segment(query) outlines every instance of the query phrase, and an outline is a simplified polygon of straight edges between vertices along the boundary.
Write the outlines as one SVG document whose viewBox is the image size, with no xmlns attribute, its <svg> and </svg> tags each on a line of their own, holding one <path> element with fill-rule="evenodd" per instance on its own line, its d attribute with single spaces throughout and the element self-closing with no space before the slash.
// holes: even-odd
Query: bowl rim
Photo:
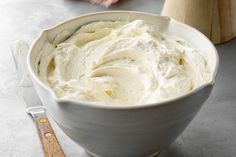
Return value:
<svg viewBox="0 0 236 157">
<path fill-rule="evenodd" d="M 180 100 L 185 98 L 196 93 L 201 90 L 209 86 L 213 86 L 215 83 L 216 77 L 218 72 L 219 64 L 219 56 L 215 46 L 214 45 L 206 36 L 195 28 L 192 27 L 188 25 L 178 21 L 172 18 L 167 16 L 163 16 L 156 14 L 147 12 L 137 11 L 132 11 L 121 10 L 117 11 L 101 11 L 89 13 L 77 16 L 64 21 L 58 24 L 52 26 L 46 29 L 43 29 L 39 34 L 32 44 L 27 55 L 27 67 L 31 76 L 31 78 L 35 81 L 42 87 L 48 91 L 56 102 L 59 103 L 68 103 L 77 105 L 81 105 L 85 107 L 96 108 L 101 109 L 120 110 L 124 110 L 141 109 L 154 107 L 159 106 L 159 107 L 164 105 L 173 104 L 172 102 Z M 211 47 L 213 51 L 216 58 L 216 64 L 211 75 L 211 80 L 208 82 L 201 85 L 189 92 L 185 94 L 168 99 L 164 100 L 160 102 L 150 103 L 139 105 L 130 106 L 114 105 L 106 105 L 80 100 L 62 99 L 58 98 L 51 88 L 49 87 L 41 80 L 36 75 L 32 67 L 31 62 L 31 55 L 34 48 L 39 39 L 46 33 L 49 31 L 54 29 L 71 21 L 73 21 L 80 18 L 91 16 L 95 16 L 99 14 L 109 14 L 112 13 L 118 13 L 137 14 L 141 14 L 149 16 L 154 16 L 154 17 L 170 21 L 178 24 L 185 28 L 195 32 L 196 33 L 200 34 L 201 37 L 206 39 Z"/>
</svg>

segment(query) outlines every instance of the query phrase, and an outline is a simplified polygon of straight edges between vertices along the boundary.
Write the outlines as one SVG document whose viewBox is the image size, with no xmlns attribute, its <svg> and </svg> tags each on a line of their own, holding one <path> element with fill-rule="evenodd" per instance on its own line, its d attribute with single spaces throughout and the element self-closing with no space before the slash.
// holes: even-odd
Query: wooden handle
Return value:
<svg viewBox="0 0 236 157">
<path fill-rule="evenodd" d="M 59 143 L 51 126 L 49 122 L 47 117 L 41 117 L 36 119 L 36 122 L 39 133 L 40 138 L 42 145 L 44 151 L 45 157 L 65 157 L 65 155 Z"/>
</svg>

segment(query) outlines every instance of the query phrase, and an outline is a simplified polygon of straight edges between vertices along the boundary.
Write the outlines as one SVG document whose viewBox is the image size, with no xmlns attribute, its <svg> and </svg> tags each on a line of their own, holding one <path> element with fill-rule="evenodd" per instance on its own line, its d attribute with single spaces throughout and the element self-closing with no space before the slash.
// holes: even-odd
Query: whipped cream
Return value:
<svg viewBox="0 0 236 157">
<path fill-rule="evenodd" d="M 210 80 L 210 73 L 206 59 L 203 53 L 191 46 L 188 42 L 183 39 L 162 33 L 155 27 L 142 20 L 138 20 L 130 22 L 114 21 L 116 22 L 108 21 L 96 22 L 83 26 L 64 42 L 59 43 L 52 53 L 47 68 L 46 80 L 57 96 L 62 99 L 82 100 L 103 105 L 139 105 L 158 102 L 185 94 Z"/>
</svg>

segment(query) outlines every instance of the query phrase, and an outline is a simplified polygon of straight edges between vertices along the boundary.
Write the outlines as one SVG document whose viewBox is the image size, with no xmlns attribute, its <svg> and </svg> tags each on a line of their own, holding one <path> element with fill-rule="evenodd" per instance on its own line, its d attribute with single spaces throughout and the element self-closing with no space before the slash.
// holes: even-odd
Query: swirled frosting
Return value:
<svg viewBox="0 0 236 157">
<path fill-rule="evenodd" d="M 47 81 L 50 86 L 58 97 L 62 99 L 67 99 L 80 100 L 107 105 L 140 105 L 150 103 L 158 102 L 185 94 L 197 87 L 209 81 L 210 75 L 206 59 L 201 52 L 191 46 L 188 42 L 183 39 L 162 33 L 155 27 L 142 20 L 136 20 L 131 22 L 111 21 L 104 21 L 91 23 L 83 26 L 78 30 L 69 38 L 65 41 L 57 45 L 53 53 L 47 68 Z"/>
</svg>

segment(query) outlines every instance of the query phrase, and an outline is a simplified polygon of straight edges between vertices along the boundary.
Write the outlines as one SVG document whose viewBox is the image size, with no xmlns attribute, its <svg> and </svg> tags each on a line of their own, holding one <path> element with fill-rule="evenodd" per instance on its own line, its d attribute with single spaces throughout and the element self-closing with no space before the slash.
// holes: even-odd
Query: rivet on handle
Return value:
<svg viewBox="0 0 236 157">
<path fill-rule="evenodd" d="M 47 119 L 46 118 L 42 118 L 38 120 L 40 121 L 39 122 L 43 123 L 47 122 Z"/>
<path fill-rule="evenodd" d="M 45 132 L 45 137 L 49 137 L 53 135 L 49 132 L 47 132 L 46 134 Z"/>
</svg>

